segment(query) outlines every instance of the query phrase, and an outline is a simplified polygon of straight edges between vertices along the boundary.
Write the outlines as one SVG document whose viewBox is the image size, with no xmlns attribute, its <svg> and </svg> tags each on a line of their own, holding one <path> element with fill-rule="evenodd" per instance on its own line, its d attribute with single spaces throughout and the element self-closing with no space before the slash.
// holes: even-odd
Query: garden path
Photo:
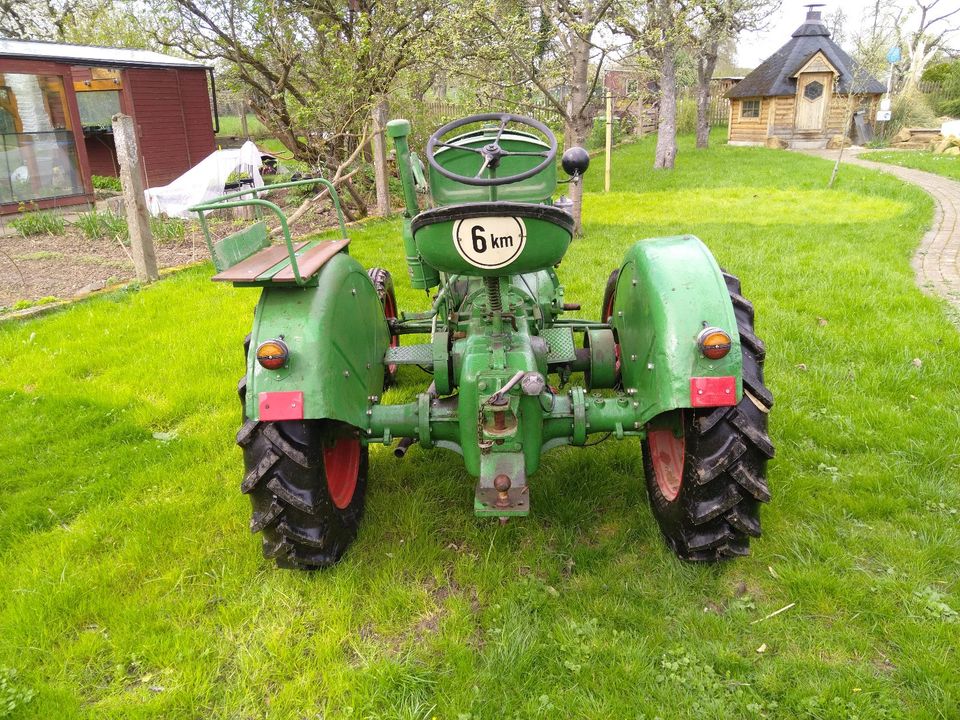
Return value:
<svg viewBox="0 0 960 720">
<path fill-rule="evenodd" d="M 944 298 L 960 309 L 960 222 L 960 182 L 938 175 L 915 169 L 860 159 L 857 155 L 864 150 L 862 148 L 845 149 L 842 162 L 889 173 L 920 187 L 935 200 L 935 214 L 932 226 L 922 239 L 912 261 L 918 284 L 924 291 L 931 291 Z M 810 150 L 804 152 L 835 161 L 837 150 Z"/>
</svg>

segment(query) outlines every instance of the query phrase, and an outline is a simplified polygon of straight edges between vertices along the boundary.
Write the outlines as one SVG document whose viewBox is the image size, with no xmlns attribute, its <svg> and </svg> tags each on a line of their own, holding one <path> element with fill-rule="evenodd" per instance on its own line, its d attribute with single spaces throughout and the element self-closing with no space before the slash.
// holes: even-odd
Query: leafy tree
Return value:
<svg viewBox="0 0 960 720">
<path fill-rule="evenodd" d="M 63 39 L 65 28 L 70 25 L 81 0 L 0 0 L 0 36 L 17 39 Z"/>
<path fill-rule="evenodd" d="M 732 39 L 744 31 L 756 31 L 762 29 L 768 18 L 780 7 L 780 0 L 701 0 L 695 7 L 690 42 L 696 62 L 697 77 L 696 82 L 697 124 L 696 148 L 707 148 L 709 143 L 709 110 L 711 83 L 723 43 Z"/>
<path fill-rule="evenodd" d="M 948 115 L 954 117 L 960 117 L 960 60 L 955 60 L 948 62 L 938 63 L 927 68 L 922 77 L 923 81 L 934 83 L 940 86 L 940 93 L 934 109 L 938 115 Z"/>
<path fill-rule="evenodd" d="M 691 21 L 695 14 L 694 2 L 690 0 L 639 0 L 619 20 L 619 29 L 631 39 L 635 46 L 653 62 L 657 70 L 660 92 L 657 139 L 654 163 L 654 169 L 673 169 L 677 150 L 676 136 L 677 130 L 677 75 L 679 60 L 685 47 L 689 45 L 691 36 Z"/>
<path fill-rule="evenodd" d="M 258 119 L 299 159 L 325 168 L 337 180 L 346 179 L 358 170 L 346 170 L 356 163 L 369 137 L 370 112 L 405 72 L 413 72 L 419 60 L 435 52 L 446 34 L 445 24 L 453 21 L 450 0 L 167 0 L 157 38 L 192 57 L 222 65 L 226 81 L 243 88 Z"/>
<path fill-rule="evenodd" d="M 150 33 L 141 18 L 149 15 L 149 8 L 143 1 L 125 0 L 0 0 L 0 36 L 17 39 L 51 40 L 116 47 L 147 48 L 155 47 Z"/>
<path fill-rule="evenodd" d="M 592 129 L 596 108 L 595 101 L 605 60 L 614 47 L 603 45 L 598 39 L 599 31 L 610 23 L 619 7 L 618 0 L 520 0 L 500 5 L 480 1 L 475 6 L 479 18 L 496 31 L 496 46 L 505 54 L 515 70 L 507 76 L 509 84 L 535 87 L 546 103 L 554 108 L 564 123 L 564 146 L 584 145 Z M 582 186 L 578 183 L 570 186 L 576 234 L 580 233 Z"/>
<path fill-rule="evenodd" d="M 903 91 L 906 95 L 915 88 L 929 63 L 947 46 L 957 29 L 955 22 L 959 19 L 960 7 L 951 8 L 952 3 L 941 0 L 913 0 L 915 7 L 911 10 L 917 14 L 917 21 L 914 30 L 901 34 L 901 43 L 906 49 L 905 58 L 907 62 Z M 896 27 L 900 30 L 902 23 L 898 22 Z"/>
</svg>

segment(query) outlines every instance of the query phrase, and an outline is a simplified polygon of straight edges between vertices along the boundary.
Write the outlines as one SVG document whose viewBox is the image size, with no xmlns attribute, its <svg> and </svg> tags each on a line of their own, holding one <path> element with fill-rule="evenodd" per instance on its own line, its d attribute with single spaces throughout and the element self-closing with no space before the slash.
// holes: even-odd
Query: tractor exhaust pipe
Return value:
<svg viewBox="0 0 960 720">
<path fill-rule="evenodd" d="M 411 445 L 418 441 L 416 438 L 406 437 L 400 440 L 394 451 L 395 458 L 402 459 L 406 454 Z"/>
<path fill-rule="evenodd" d="M 406 437 L 401 438 L 393 452 L 396 458 L 401 459 L 406 455 L 409 449 L 418 439 L 414 437 Z M 436 386 L 435 382 L 431 382 L 426 391 L 431 400 L 437 397 Z"/>
<path fill-rule="evenodd" d="M 387 135 L 393 139 L 396 152 L 396 162 L 400 177 L 404 195 L 405 209 L 402 231 L 402 237 L 412 288 L 428 290 L 440 284 L 439 271 L 422 261 L 416 246 L 410 225 L 411 219 L 420 212 L 414 180 L 414 173 L 408 141 L 410 130 L 410 122 L 400 119 L 395 119 L 388 122 L 386 128 Z"/>
</svg>

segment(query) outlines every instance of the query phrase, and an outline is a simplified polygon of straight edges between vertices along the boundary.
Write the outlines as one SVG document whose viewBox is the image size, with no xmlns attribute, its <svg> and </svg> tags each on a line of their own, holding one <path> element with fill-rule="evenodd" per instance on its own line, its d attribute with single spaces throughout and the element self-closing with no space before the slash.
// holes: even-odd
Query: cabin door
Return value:
<svg viewBox="0 0 960 720">
<path fill-rule="evenodd" d="M 798 84 L 796 120 L 796 127 L 797 131 L 812 130 L 819 131 L 823 129 L 826 108 L 832 85 L 833 73 L 804 73 L 798 77 Z"/>
</svg>

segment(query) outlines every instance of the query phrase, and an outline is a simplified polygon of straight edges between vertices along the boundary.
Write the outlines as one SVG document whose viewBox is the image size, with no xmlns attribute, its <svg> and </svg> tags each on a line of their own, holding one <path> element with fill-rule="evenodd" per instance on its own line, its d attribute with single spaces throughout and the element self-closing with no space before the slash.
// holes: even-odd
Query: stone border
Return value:
<svg viewBox="0 0 960 720">
<path fill-rule="evenodd" d="M 86 300 L 91 298 L 116 292 L 138 285 L 145 285 L 136 280 L 119 283 L 76 295 L 70 298 L 44 304 L 32 306 L 24 309 L 0 315 L 0 324 L 10 321 L 22 320 L 35 318 Z M 159 271 L 160 279 L 184 270 L 209 262 L 208 257 L 198 261 L 181 265 L 164 268 Z"/>
</svg>

